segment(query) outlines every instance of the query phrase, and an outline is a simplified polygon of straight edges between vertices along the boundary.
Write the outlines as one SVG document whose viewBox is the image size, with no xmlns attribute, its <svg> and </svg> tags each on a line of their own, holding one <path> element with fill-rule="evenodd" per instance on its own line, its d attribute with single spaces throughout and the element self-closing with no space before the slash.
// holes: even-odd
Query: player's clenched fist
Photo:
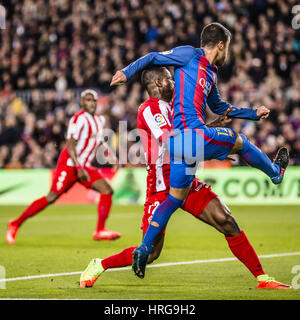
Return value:
<svg viewBox="0 0 300 320">
<path fill-rule="evenodd" d="M 264 119 L 268 118 L 270 111 L 269 109 L 264 106 L 262 106 L 258 108 L 257 111 L 257 115 L 260 119 Z"/>
<path fill-rule="evenodd" d="M 111 81 L 110 86 L 122 84 L 126 82 L 127 80 L 126 76 L 125 75 L 122 71 L 117 71 L 113 77 Z"/>
</svg>

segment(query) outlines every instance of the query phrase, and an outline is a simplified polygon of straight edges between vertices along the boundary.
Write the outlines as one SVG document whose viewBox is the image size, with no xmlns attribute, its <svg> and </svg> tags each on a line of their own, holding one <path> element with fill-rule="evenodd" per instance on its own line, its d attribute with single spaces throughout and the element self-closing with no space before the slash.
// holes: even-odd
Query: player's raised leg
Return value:
<svg viewBox="0 0 300 320">
<path fill-rule="evenodd" d="M 268 175 L 274 184 L 278 184 L 282 182 L 284 175 L 285 169 L 287 168 L 289 161 L 289 151 L 285 148 L 280 148 L 273 162 L 271 161 L 265 153 L 254 145 L 247 139 L 245 135 L 239 134 L 237 137 L 235 145 L 230 153 L 231 154 L 237 153 L 250 165 L 255 168 L 259 169 Z"/>
<path fill-rule="evenodd" d="M 257 288 L 274 289 L 291 289 L 290 286 L 283 284 L 266 274 L 263 269 L 260 261 L 253 247 L 249 241 L 244 231 L 241 231 L 238 225 L 227 206 L 219 198 L 215 198 L 208 204 L 199 217 L 201 220 L 217 229 L 219 232 L 223 233 L 230 249 L 237 259 L 241 261 L 244 264 L 257 280 Z"/>
<path fill-rule="evenodd" d="M 109 230 L 105 228 L 106 222 L 110 212 L 112 204 L 112 200 L 113 190 L 109 183 L 104 179 L 102 178 L 97 180 L 92 184 L 92 188 L 100 193 L 100 196 L 97 209 L 98 211 L 98 219 L 96 229 L 93 235 L 93 240 L 113 240 L 117 239 L 122 235 L 118 232 Z M 89 175 L 92 176 L 92 175 L 89 169 Z"/>
<path fill-rule="evenodd" d="M 44 209 L 49 205 L 53 203 L 59 198 L 60 194 L 55 193 L 51 191 L 50 191 L 48 195 L 40 198 L 31 203 L 23 212 L 18 218 L 9 221 L 7 230 L 6 235 L 6 240 L 8 244 L 14 244 L 15 242 L 17 233 L 22 224 L 29 218 L 33 217 Z"/>
</svg>

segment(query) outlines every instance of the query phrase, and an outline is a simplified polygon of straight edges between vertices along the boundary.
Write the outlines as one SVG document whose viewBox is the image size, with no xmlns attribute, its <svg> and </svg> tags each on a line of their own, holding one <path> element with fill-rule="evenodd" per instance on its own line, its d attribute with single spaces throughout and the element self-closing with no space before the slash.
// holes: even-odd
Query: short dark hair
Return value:
<svg viewBox="0 0 300 320">
<path fill-rule="evenodd" d="M 222 25 L 219 23 L 214 22 L 209 24 L 204 27 L 201 33 L 201 47 L 203 47 L 207 46 L 212 47 L 216 45 L 221 41 L 225 43 L 230 39 L 231 35 L 230 31 Z"/>
<path fill-rule="evenodd" d="M 147 89 L 148 86 L 156 80 L 159 79 L 163 78 L 163 77 L 165 73 L 168 69 L 164 67 L 151 67 L 151 68 L 143 70 L 141 77 L 141 81 L 143 86 Z"/>
</svg>

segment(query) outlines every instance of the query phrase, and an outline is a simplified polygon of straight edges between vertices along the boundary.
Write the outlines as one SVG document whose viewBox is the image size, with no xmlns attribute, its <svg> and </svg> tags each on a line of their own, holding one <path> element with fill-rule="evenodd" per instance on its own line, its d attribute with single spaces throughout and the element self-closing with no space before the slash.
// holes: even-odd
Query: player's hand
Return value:
<svg viewBox="0 0 300 320">
<path fill-rule="evenodd" d="M 125 75 L 122 71 L 117 71 L 114 76 L 113 76 L 111 81 L 110 86 L 124 84 L 122 83 L 126 83 L 127 79 Z"/>
<path fill-rule="evenodd" d="M 258 108 L 256 112 L 258 117 L 261 119 L 265 119 L 268 118 L 269 114 L 270 114 L 270 110 L 264 106 L 262 106 Z"/>
<path fill-rule="evenodd" d="M 117 172 L 119 168 L 119 164 L 117 163 L 112 165 L 112 170 L 116 172 L 116 170 Z"/>
<path fill-rule="evenodd" d="M 208 124 L 207 123 L 207 127 L 223 127 L 227 125 L 228 123 L 232 121 L 232 119 L 228 118 L 227 115 L 233 111 L 233 107 L 231 105 L 224 113 L 214 120 Z"/>
<path fill-rule="evenodd" d="M 86 170 L 82 168 L 78 170 L 77 173 L 78 179 L 81 181 L 89 181 L 89 176 Z"/>
</svg>

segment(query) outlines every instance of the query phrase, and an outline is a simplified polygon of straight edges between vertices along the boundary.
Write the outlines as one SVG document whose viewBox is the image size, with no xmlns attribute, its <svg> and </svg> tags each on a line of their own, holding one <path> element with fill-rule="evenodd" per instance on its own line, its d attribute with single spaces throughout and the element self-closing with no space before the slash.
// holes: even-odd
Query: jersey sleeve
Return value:
<svg viewBox="0 0 300 320">
<path fill-rule="evenodd" d="M 195 48 L 191 46 L 180 46 L 168 51 L 160 52 L 152 52 L 140 58 L 121 70 L 125 75 L 128 80 L 134 76 L 137 72 L 144 69 L 149 66 L 173 66 L 178 67 L 186 65 L 193 57 L 197 53 Z"/>
<path fill-rule="evenodd" d="M 74 115 L 70 120 L 67 132 L 67 139 L 73 138 L 76 140 L 78 140 L 80 136 L 80 134 L 84 126 L 85 122 L 83 117 L 78 117 L 77 119 Z"/>
<path fill-rule="evenodd" d="M 151 106 L 147 106 L 143 111 L 141 115 L 143 122 L 146 126 L 146 127 L 156 139 L 158 139 L 162 137 L 165 133 L 169 131 L 170 127 L 168 120 L 162 114 L 158 109 L 156 113 L 155 110 L 151 110 Z"/>
<path fill-rule="evenodd" d="M 231 104 L 221 99 L 216 83 L 214 83 L 210 92 L 207 99 L 207 103 L 211 110 L 215 113 L 221 115 L 230 107 L 231 107 Z M 233 111 L 228 114 L 228 117 L 233 118 L 237 118 L 255 120 L 255 121 L 261 119 L 256 115 L 256 110 L 249 108 L 239 108 L 235 106 L 232 106 Z"/>
</svg>

